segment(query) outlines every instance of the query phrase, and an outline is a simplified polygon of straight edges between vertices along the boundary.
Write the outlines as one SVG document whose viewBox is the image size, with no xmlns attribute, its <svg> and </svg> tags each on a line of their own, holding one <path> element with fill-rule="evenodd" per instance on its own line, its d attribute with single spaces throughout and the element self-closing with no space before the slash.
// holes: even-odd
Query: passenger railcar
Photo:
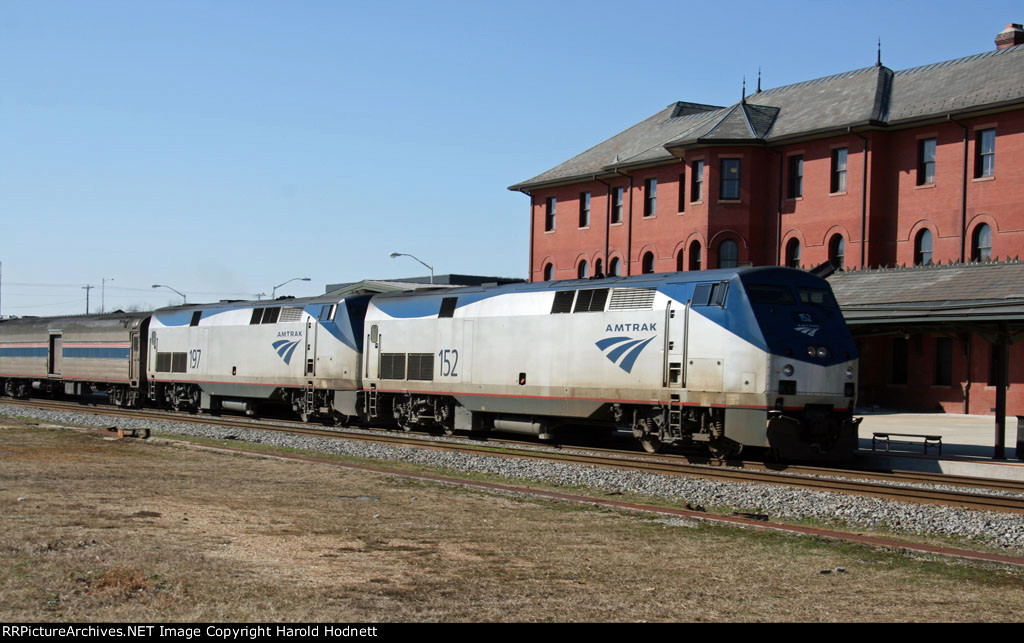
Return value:
<svg viewBox="0 0 1024 643">
<path fill-rule="evenodd" d="M 0 321 L 0 381 L 5 394 L 16 397 L 27 397 L 33 390 L 49 393 L 81 395 L 97 391 L 106 391 L 112 402 L 120 406 L 136 406 L 145 388 L 146 376 L 143 364 L 149 313 L 119 313 L 91 316 L 13 319 Z"/>
<path fill-rule="evenodd" d="M 347 297 L 285 298 L 261 302 L 227 302 L 174 307 L 155 310 L 149 328 L 148 376 L 150 401 L 181 409 L 216 411 L 225 409 L 254 413 L 258 405 L 270 403 L 290 405 L 303 419 L 358 415 L 357 399 L 361 385 L 362 322 L 369 295 Z"/>
<path fill-rule="evenodd" d="M 376 295 L 367 310 L 363 362 L 367 412 L 371 419 L 393 420 L 402 426 L 454 430 L 500 430 L 549 436 L 556 427 L 572 424 L 630 428 L 649 452 L 666 445 L 705 445 L 719 455 L 735 454 L 745 447 L 766 448 L 787 459 L 848 458 L 856 448 L 856 421 L 852 418 L 857 370 L 856 348 L 826 281 L 808 273 L 786 268 L 748 268 L 641 276 Z"/>
</svg>

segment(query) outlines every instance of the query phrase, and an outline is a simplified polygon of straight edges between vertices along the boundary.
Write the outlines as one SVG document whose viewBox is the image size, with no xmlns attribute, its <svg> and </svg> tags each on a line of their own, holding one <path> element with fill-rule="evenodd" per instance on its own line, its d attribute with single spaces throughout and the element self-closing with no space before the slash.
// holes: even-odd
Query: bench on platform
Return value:
<svg viewBox="0 0 1024 643">
<path fill-rule="evenodd" d="M 939 456 L 942 452 L 942 435 L 933 435 L 906 433 L 882 432 L 874 432 L 872 439 L 872 451 L 876 450 L 876 444 L 884 444 L 887 452 L 890 451 L 890 446 L 892 443 L 913 444 L 917 444 L 916 440 L 904 439 L 905 438 L 919 438 L 923 440 L 924 453 L 927 454 L 929 447 L 937 447 Z"/>
</svg>

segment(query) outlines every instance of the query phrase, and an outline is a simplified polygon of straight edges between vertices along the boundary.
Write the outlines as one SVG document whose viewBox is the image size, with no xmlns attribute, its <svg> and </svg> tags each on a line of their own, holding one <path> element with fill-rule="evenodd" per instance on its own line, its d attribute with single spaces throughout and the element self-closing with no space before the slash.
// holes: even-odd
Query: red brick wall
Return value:
<svg viewBox="0 0 1024 643">
<path fill-rule="evenodd" d="M 893 384 L 893 337 L 873 337 L 860 340 L 859 390 L 858 405 L 923 412 L 967 413 L 993 415 L 996 403 L 996 387 L 990 384 L 991 345 L 978 335 L 970 335 L 968 348 L 963 337 L 953 340 L 952 353 L 952 382 L 948 385 L 935 384 L 937 336 L 914 334 L 908 338 L 907 365 L 907 383 Z M 1024 416 L 1024 343 L 1010 347 L 1009 372 L 1010 385 L 1007 391 L 1007 414 Z M 965 402 L 965 386 L 970 382 L 967 394 Z"/>
</svg>

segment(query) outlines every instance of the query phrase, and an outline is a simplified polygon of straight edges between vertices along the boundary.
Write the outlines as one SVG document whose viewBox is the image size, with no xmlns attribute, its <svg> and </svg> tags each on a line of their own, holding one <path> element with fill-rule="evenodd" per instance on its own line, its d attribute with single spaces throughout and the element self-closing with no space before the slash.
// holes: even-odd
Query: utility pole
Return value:
<svg viewBox="0 0 1024 643">
<path fill-rule="evenodd" d="M 105 283 L 107 280 L 114 281 L 114 278 L 103 278 L 102 282 L 101 293 L 101 309 L 100 313 L 105 313 Z"/>
<path fill-rule="evenodd" d="M 91 285 L 87 285 L 82 287 L 82 288 L 86 290 L 87 294 L 86 303 L 86 313 L 88 316 L 89 312 L 89 300 L 90 290 L 96 286 Z"/>
</svg>

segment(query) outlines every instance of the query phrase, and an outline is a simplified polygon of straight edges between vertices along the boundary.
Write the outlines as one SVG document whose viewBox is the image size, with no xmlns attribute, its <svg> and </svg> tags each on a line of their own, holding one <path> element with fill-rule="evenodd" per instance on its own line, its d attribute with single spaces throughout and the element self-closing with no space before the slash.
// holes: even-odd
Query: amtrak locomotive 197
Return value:
<svg viewBox="0 0 1024 643">
<path fill-rule="evenodd" d="M 125 405 L 145 403 L 195 410 L 257 412 L 262 404 L 287 404 L 304 419 L 365 422 L 443 432 L 505 431 L 548 437 L 566 425 L 630 430 L 649 452 L 669 446 L 701 446 L 720 456 L 761 449 L 788 461 L 850 458 L 857 447 L 857 418 L 853 417 L 857 375 L 857 350 L 826 281 L 800 270 L 768 267 L 481 287 L 427 289 L 401 293 L 179 306 L 142 314 L 0 322 L 0 376 L 7 394 L 27 394 L 31 389 L 75 393 L 93 389 L 110 391 L 113 401 Z M 59 339 L 71 327 L 101 323 L 122 326 L 117 345 L 132 347 L 118 353 L 72 353 Z M 62 360 L 94 359 L 97 369 L 72 372 L 51 367 Z M 104 367 L 133 377 L 100 377 Z"/>
</svg>

